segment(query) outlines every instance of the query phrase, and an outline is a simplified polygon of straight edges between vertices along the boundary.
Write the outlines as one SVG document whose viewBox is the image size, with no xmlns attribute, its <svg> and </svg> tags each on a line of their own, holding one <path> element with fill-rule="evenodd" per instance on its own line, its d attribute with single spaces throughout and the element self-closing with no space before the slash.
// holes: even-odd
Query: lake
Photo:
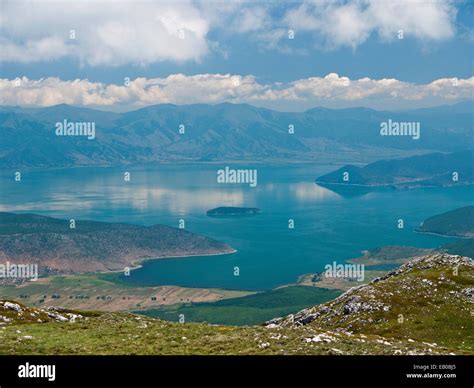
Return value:
<svg viewBox="0 0 474 388">
<path fill-rule="evenodd" d="M 304 273 L 321 271 L 326 263 L 339 262 L 359 256 L 361 251 L 385 245 L 410 245 L 420 247 L 436 247 L 451 240 L 440 236 L 418 234 L 413 231 L 426 217 L 472 203 L 474 187 L 412 189 L 408 190 L 346 188 L 338 193 L 315 184 L 315 178 L 340 166 L 304 164 L 266 166 L 241 163 L 236 164 L 162 165 L 125 167 L 94 167 L 48 170 L 22 171 L 22 182 L 14 182 L 14 170 L 0 172 L 0 211 L 29 212 L 56 217 L 132 223 L 147 225 L 159 223 L 177 227 L 180 219 L 185 220 L 185 229 L 225 242 L 236 249 L 237 253 L 226 255 L 164 259 L 150 261 L 121 280 L 137 285 L 171 285 L 250 290 L 264 290 L 295 281 Z M 258 172 L 258 185 L 252 188 L 247 184 L 219 184 L 216 179 L 217 170 L 227 166 L 238 168 L 256 168 Z M 263 212 L 257 216 L 228 218 L 210 218 L 205 211 L 218 206 L 259 207 Z M 397 223 L 399 219 L 404 219 L 404 229 L 398 229 Z M 130 172 L 130 182 L 124 181 L 124 172 Z M 294 220 L 294 229 L 288 227 L 288 219 Z M 239 270 L 239 276 L 234 276 L 236 266 Z"/>
</svg>

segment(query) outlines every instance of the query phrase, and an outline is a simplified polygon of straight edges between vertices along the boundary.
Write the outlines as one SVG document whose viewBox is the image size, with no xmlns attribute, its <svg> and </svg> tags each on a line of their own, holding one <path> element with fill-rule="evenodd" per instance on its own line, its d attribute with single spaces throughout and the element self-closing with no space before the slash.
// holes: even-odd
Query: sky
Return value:
<svg viewBox="0 0 474 388">
<path fill-rule="evenodd" d="M 49 106 L 61 103 L 110 110 L 130 110 L 149 105 L 164 103 L 182 104 L 231 102 L 252 104 L 279 110 L 302 111 L 316 106 L 339 107 L 361 106 L 393 110 L 451 104 L 473 98 L 474 84 L 473 48 L 474 44 L 474 1 L 396 0 L 270 1 L 169 1 L 20 1 L 0 0 L 0 105 Z"/>
</svg>

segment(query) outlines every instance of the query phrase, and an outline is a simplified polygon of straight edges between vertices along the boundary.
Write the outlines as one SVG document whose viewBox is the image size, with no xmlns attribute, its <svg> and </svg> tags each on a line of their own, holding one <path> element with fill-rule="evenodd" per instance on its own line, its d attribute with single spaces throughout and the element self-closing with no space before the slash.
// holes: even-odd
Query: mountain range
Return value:
<svg viewBox="0 0 474 388">
<path fill-rule="evenodd" d="M 199 104 L 180 106 L 168 104 L 157 105 L 123 113 L 117 113 L 77 107 L 62 104 L 44 108 L 0 107 L 0 167 L 57 167 L 99 165 L 113 165 L 154 162 L 187 162 L 238 161 L 291 162 L 304 161 L 333 163 L 366 163 L 379 159 L 437 151 L 450 152 L 472 146 L 472 100 L 450 106 L 394 112 L 380 111 L 364 108 L 336 109 L 316 108 L 297 113 L 280 112 L 244 104 L 234 104 L 226 103 L 214 105 Z M 381 124 L 389 120 L 396 122 L 415 122 L 420 124 L 420 138 L 416 140 L 409 136 L 380 136 Z M 75 123 L 93 123 L 95 127 L 95 139 L 89 139 L 85 136 L 56 136 L 55 126 L 65 120 Z"/>
</svg>

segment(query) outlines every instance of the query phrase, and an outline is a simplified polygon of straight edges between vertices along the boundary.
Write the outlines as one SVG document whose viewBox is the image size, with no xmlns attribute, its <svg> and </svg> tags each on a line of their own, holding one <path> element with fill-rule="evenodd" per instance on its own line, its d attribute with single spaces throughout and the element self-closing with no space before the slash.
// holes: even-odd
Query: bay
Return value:
<svg viewBox="0 0 474 388">
<path fill-rule="evenodd" d="M 129 276 L 119 279 L 134 285 L 163 285 L 250 290 L 265 290 L 296 281 L 304 273 L 321 271 L 326 263 L 339 262 L 359 256 L 361 251 L 385 245 L 408 245 L 420 247 L 437 247 L 451 240 L 445 237 L 415 233 L 414 229 L 427 217 L 472 203 L 474 187 L 440 188 L 422 188 L 409 190 L 345 188 L 337 192 L 314 184 L 315 178 L 339 167 L 334 165 L 314 164 L 260 165 L 249 163 L 230 164 L 176 164 L 117 167 L 92 167 L 22 171 L 22 181 L 14 182 L 14 170 L 0 172 L 0 211 L 29 212 L 61 218 L 87 219 L 101 221 L 134 223 L 148 225 L 159 223 L 177 227 L 180 220 L 184 220 L 186 229 L 225 242 L 237 250 L 235 254 L 200 257 L 173 258 L 147 261 Z M 247 184 L 218 184 L 216 177 L 217 170 L 227 166 L 234 168 L 258 169 L 258 185 L 252 188 Z M 248 217 L 212 218 L 207 216 L 205 211 L 218 206 L 260 207 L 262 214 Z M 399 218 L 404 220 L 404 229 L 397 228 Z M 130 182 L 124 180 L 124 172 L 130 172 Z M 287 228 L 290 219 L 294 220 L 294 229 Z M 239 276 L 234 276 L 238 266 Z"/>
</svg>

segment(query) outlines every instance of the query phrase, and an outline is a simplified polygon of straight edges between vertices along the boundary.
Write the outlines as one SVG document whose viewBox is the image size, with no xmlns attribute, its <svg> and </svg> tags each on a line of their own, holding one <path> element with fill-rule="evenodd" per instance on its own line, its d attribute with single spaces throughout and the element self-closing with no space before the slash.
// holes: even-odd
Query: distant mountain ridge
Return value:
<svg viewBox="0 0 474 388">
<path fill-rule="evenodd" d="M 126 113 L 117 113 L 70 106 L 65 104 L 42 108 L 0 107 L 0 167 L 57 167 L 157 162 L 248 161 L 278 161 L 359 162 L 366 163 L 377 159 L 439 151 L 454 151 L 472 144 L 472 101 L 451 106 L 396 112 L 378 111 L 365 108 L 338 109 L 316 108 L 298 113 L 280 112 L 244 104 L 234 104 L 226 103 L 214 105 L 199 104 L 180 106 L 169 104 L 151 106 Z M 419 140 L 404 136 L 380 136 L 380 124 L 390 119 L 405 122 L 421 122 L 421 136 Z M 75 122 L 94 122 L 96 130 L 95 140 L 89 140 L 83 136 L 55 136 L 55 124 L 64 120 Z"/>
</svg>

